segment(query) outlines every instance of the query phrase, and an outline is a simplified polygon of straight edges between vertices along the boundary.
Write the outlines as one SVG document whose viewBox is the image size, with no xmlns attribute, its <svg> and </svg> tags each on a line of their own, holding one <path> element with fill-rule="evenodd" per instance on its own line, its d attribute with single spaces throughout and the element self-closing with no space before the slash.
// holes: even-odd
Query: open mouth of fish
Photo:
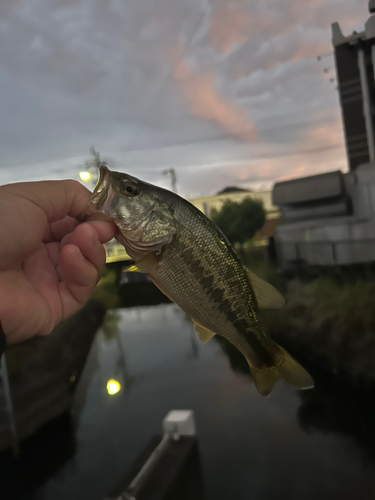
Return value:
<svg viewBox="0 0 375 500">
<path fill-rule="evenodd" d="M 100 168 L 99 180 L 98 181 L 93 192 L 93 194 L 90 200 L 91 205 L 97 210 L 101 209 L 105 203 L 107 199 L 108 195 L 111 185 L 111 175 L 109 169 L 105 165 L 101 165 Z"/>
</svg>

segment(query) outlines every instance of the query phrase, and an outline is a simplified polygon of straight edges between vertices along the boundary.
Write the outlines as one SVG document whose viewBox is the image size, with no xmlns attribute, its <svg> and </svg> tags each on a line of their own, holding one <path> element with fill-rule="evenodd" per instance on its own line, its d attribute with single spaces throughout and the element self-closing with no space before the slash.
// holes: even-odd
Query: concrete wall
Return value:
<svg viewBox="0 0 375 500">
<path fill-rule="evenodd" d="M 375 163 L 370 163 L 358 167 L 355 172 L 344 175 L 346 194 L 350 197 L 353 209 L 353 215 L 308 219 L 310 220 L 287 221 L 276 229 L 275 240 L 279 264 L 284 268 L 292 267 L 299 263 L 324 266 L 341 265 L 370 262 L 375 261 Z"/>
</svg>

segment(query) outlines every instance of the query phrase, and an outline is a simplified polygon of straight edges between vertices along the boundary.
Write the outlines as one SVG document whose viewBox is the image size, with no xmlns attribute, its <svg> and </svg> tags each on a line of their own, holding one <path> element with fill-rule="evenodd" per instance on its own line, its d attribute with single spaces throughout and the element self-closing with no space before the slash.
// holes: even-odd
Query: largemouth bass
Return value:
<svg viewBox="0 0 375 500">
<path fill-rule="evenodd" d="M 246 358 L 258 390 L 262 395 L 269 395 L 279 377 L 285 379 L 289 384 L 302 389 L 313 387 L 313 381 L 309 374 L 282 348 L 267 335 L 258 317 L 258 309 L 283 307 L 284 299 L 276 289 L 245 268 L 225 237 L 212 221 L 191 204 L 174 193 L 147 183 L 125 173 L 113 172 L 103 165 L 100 170 L 100 177 L 91 200 L 93 207 L 113 219 L 118 228 L 117 238 L 135 263 L 129 270 L 147 273 L 158 288 L 190 316 L 202 341 L 207 342 L 216 334 L 224 337 L 236 347 Z"/>
</svg>

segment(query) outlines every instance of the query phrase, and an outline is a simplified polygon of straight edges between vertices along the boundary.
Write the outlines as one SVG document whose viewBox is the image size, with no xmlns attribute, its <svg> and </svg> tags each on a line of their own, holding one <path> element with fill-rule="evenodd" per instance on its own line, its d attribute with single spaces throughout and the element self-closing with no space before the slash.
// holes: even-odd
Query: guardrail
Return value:
<svg viewBox="0 0 375 500">
<path fill-rule="evenodd" d="M 108 495 L 104 500 L 135 500 L 139 499 L 148 500 L 162 500 L 167 496 L 174 484 L 181 471 L 186 465 L 188 460 L 197 444 L 197 435 L 194 414 L 193 410 L 171 410 L 162 421 L 163 432 L 163 436 L 159 443 L 149 454 L 147 458 L 137 470 L 134 476 L 129 477 L 125 476 L 124 485 L 118 485 L 115 489 L 116 491 Z"/>
<path fill-rule="evenodd" d="M 297 242 L 277 242 L 278 261 L 284 265 L 292 265 L 298 262 L 307 265 L 314 265 L 329 266 L 358 264 L 375 262 L 375 240 L 369 239 L 356 240 L 325 241 Z"/>
</svg>

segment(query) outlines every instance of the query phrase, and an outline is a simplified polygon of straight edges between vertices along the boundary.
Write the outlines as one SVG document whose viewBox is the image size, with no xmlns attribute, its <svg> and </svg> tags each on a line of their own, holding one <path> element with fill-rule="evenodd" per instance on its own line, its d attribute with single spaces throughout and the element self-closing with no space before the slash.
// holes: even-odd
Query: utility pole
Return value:
<svg viewBox="0 0 375 500">
<path fill-rule="evenodd" d="M 163 172 L 164 175 L 170 175 L 171 179 L 172 189 L 173 192 L 177 194 L 177 182 L 176 173 L 174 168 L 169 169 L 165 170 Z"/>
</svg>

